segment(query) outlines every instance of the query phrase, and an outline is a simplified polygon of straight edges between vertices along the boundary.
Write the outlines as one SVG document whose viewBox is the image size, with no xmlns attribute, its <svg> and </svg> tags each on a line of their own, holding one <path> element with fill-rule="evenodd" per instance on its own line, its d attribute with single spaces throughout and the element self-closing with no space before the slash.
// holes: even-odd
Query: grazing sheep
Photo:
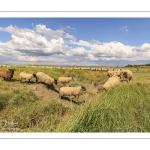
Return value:
<svg viewBox="0 0 150 150">
<path fill-rule="evenodd" d="M 102 86 L 103 88 L 103 89 L 107 90 L 111 88 L 120 84 L 120 78 L 117 76 L 113 76 L 109 78 L 106 83 Z"/>
<path fill-rule="evenodd" d="M 96 68 L 91 68 L 92 71 L 96 71 Z"/>
<path fill-rule="evenodd" d="M 28 81 L 29 84 L 31 82 L 29 81 L 33 78 L 36 78 L 36 83 L 37 81 L 37 79 L 36 74 L 27 73 L 23 72 L 22 72 L 19 74 L 20 78 L 20 82 L 22 82 L 22 79 L 26 79 L 24 80 Z"/>
<path fill-rule="evenodd" d="M 115 73 L 115 72 L 116 71 L 107 69 L 107 75 L 109 78 L 113 76 Z"/>
<path fill-rule="evenodd" d="M 79 86 L 77 87 L 61 87 L 59 91 L 59 97 L 61 100 L 62 96 L 71 96 L 71 95 L 75 97 L 78 96 L 78 99 L 81 91 L 86 91 L 86 88 L 83 86 Z"/>
<path fill-rule="evenodd" d="M 37 81 L 38 83 L 38 79 L 39 80 L 44 83 L 49 87 L 51 84 L 53 87 L 54 88 L 57 83 L 57 80 L 42 72 L 38 72 L 37 74 L 36 72 Z"/>
<path fill-rule="evenodd" d="M 127 79 L 127 83 L 128 82 L 132 79 L 133 75 L 132 71 L 126 69 L 122 69 L 121 72 L 121 80 Z"/>
<path fill-rule="evenodd" d="M 2 77 L 5 81 L 6 79 L 10 81 L 12 78 L 14 73 L 14 69 L 9 69 L 7 70 L 0 70 L 0 77 Z"/>
<path fill-rule="evenodd" d="M 66 84 L 67 83 L 68 84 L 72 79 L 73 81 L 73 77 L 59 77 L 57 82 L 60 83 Z"/>
<path fill-rule="evenodd" d="M 107 74 L 109 78 L 113 76 L 117 76 L 120 77 L 121 73 L 120 69 L 112 69 L 114 70 L 109 71 L 111 70 L 107 70 Z"/>
</svg>

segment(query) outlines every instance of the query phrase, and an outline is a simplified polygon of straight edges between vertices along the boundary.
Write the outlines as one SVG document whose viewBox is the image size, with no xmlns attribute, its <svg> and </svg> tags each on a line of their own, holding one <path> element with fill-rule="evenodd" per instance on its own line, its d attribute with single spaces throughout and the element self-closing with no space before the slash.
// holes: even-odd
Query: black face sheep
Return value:
<svg viewBox="0 0 150 150">
<path fill-rule="evenodd" d="M 72 79 L 73 81 L 73 77 L 59 77 L 58 79 L 58 83 L 61 83 L 66 84 L 67 83 L 68 84 Z"/>
<path fill-rule="evenodd" d="M 103 89 L 107 90 L 111 88 L 120 84 L 120 78 L 117 76 L 113 76 L 109 78 L 106 83 L 102 86 L 103 88 Z"/>
<path fill-rule="evenodd" d="M 121 72 L 121 80 L 127 79 L 127 83 L 128 82 L 132 79 L 133 75 L 132 71 L 124 69 L 122 69 Z"/>
<path fill-rule="evenodd" d="M 0 78 L 1 76 L 4 80 L 8 79 L 10 81 L 12 78 L 14 74 L 14 69 L 10 69 L 6 70 L 0 70 Z"/>
<path fill-rule="evenodd" d="M 22 79 L 26 79 L 24 80 L 28 81 L 29 84 L 31 82 L 29 81 L 33 78 L 36 78 L 36 82 L 37 80 L 36 74 L 26 73 L 27 72 L 22 72 L 19 74 L 20 78 L 20 82 L 22 82 Z"/>
<path fill-rule="evenodd" d="M 59 97 L 61 100 L 62 96 L 74 96 L 74 97 L 78 96 L 78 99 L 81 92 L 82 91 L 86 91 L 86 88 L 83 86 L 79 86 L 77 87 L 61 87 L 59 91 Z"/>
<path fill-rule="evenodd" d="M 36 72 L 37 82 L 38 80 L 44 83 L 49 87 L 51 84 L 53 87 L 54 88 L 56 86 L 57 82 L 57 80 L 42 72 L 38 72 L 37 74 Z"/>
</svg>

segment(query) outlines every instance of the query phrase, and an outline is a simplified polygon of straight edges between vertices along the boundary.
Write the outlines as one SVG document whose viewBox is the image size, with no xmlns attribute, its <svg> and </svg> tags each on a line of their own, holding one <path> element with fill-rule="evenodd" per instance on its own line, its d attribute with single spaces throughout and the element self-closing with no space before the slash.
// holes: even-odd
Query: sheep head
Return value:
<svg viewBox="0 0 150 150">
<path fill-rule="evenodd" d="M 86 88 L 83 86 L 81 86 L 81 89 L 84 91 L 86 91 Z"/>
<path fill-rule="evenodd" d="M 55 79 L 54 78 L 54 83 L 57 84 L 57 80 Z"/>
</svg>

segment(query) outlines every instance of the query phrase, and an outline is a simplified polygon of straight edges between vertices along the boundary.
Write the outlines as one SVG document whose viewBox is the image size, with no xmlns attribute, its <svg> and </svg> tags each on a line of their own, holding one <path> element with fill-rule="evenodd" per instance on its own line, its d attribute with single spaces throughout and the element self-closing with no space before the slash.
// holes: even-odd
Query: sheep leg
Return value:
<svg viewBox="0 0 150 150">
<path fill-rule="evenodd" d="M 76 98 L 76 95 L 73 95 L 75 96 L 71 99 Z"/>
<path fill-rule="evenodd" d="M 60 100 L 62 98 L 60 94 L 59 96 Z"/>
<path fill-rule="evenodd" d="M 28 81 L 28 84 L 30 84 L 30 78 Z"/>
</svg>

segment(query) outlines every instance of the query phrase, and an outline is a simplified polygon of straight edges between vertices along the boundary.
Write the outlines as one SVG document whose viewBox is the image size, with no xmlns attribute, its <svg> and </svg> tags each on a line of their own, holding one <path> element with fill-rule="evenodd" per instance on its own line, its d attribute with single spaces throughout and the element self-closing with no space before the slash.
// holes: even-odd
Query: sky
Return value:
<svg viewBox="0 0 150 150">
<path fill-rule="evenodd" d="M 44 65 L 56 65 L 63 66 L 61 65 L 78 66 L 125 66 L 129 64 L 134 65 L 140 65 L 150 63 L 150 18 L 83 18 L 67 18 L 62 18 L 0 18 L 0 64 L 21 64 Z"/>
</svg>

